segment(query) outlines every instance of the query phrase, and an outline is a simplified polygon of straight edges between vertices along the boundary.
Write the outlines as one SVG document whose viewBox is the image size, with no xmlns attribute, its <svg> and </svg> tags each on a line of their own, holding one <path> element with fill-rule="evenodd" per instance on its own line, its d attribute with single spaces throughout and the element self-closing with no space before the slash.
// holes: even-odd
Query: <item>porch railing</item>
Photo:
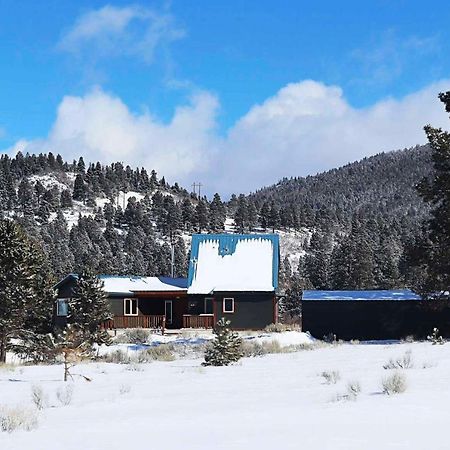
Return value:
<svg viewBox="0 0 450 450">
<path fill-rule="evenodd" d="M 183 328 L 204 328 L 206 329 L 213 328 L 214 324 L 214 314 L 208 315 L 183 315 Z"/>
<path fill-rule="evenodd" d="M 165 325 L 166 320 L 165 315 L 140 315 L 136 316 L 115 316 L 111 319 L 105 322 L 103 326 L 104 329 L 138 328 L 161 329 L 164 331 Z"/>
</svg>

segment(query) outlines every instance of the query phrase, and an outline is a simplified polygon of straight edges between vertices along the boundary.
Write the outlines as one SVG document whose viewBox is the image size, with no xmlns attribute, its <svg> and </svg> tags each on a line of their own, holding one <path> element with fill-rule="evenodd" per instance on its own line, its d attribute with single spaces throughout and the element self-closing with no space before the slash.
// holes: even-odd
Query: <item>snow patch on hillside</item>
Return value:
<svg viewBox="0 0 450 450">
<path fill-rule="evenodd" d="M 293 270 L 297 269 L 300 259 L 305 256 L 306 252 L 305 249 L 307 246 L 311 237 L 311 231 L 305 228 L 299 231 L 288 231 L 276 230 L 276 232 L 280 237 L 280 255 L 282 260 L 287 257 Z"/>
<path fill-rule="evenodd" d="M 29 182 L 34 185 L 39 181 L 46 189 L 50 189 L 56 187 L 60 191 L 64 190 L 69 188 L 72 183 L 70 179 L 63 173 L 59 173 L 61 174 L 32 175 L 27 178 Z"/>
<path fill-rule="evenodd" d="M 123 192 L 125 191 L 120 191 L 115 196 L 112 203 L 116 207 L 120 206 L 122 209 L 126 209 L 129 199 L 133 197 L 138 201 L 143 200 L 145 196 L 141 193 L 133 191 Z M 96 198 L 96 203 L 97 207 L 103 208 L 107 203 L 111 203 L 110 199 L 106 198 L 100 198 Z"/>
</svg>

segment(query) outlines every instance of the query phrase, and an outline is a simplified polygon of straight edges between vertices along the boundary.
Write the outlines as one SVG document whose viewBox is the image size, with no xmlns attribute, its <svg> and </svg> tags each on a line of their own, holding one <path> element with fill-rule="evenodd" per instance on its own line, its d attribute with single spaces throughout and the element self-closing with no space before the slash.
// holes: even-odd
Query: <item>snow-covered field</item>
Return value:
<svg viewBox="0 0 450 450">
<path fill-rule="evenodd" d="M 91 383 L 78 378 L 74 383 L 73 401 L 65 407 L 56 400 L 56 393 L 62 384 L 62 366 L 27 366 L 10 369 L 0 367 L 0 405 L 19 405 L 32 409 L 31 390 L 33 385 L 41 387 L 48 397 L 48 406 L 38 413 L 38 427 L 31 431 L 0 432 L 0 450 L 126 450 L 136 448 L 241 450 L 287 449 L 326 450 L 449 449 L 447 425 L 450 418 L 450 344 L 432 346 L 429 342 L 390 345 L 345 344 L 290 353 L 243 359 L 241 363 L 228 367 L 201 367 L 201 359 L 180 359 L 170 362 L 156 362 L 134 366 L 103 363 L 82 364 L 72 371 L 91 377 Z M 400 370 L 408 379 L 405 393 L 389 396 L 381 393 L 381 380 L 395 371 L 382 369 L 388 359 L 403 356 L 410 349 L 414 368 Z M 338 394 L 344 394 L 350 381 L 358 381 L 363 389 L 356 400 L 336 400 Z M 338 371 L 341 379 L 335 384 L 327 384 L 320 374 L 325 371 Z"/>
</svg>

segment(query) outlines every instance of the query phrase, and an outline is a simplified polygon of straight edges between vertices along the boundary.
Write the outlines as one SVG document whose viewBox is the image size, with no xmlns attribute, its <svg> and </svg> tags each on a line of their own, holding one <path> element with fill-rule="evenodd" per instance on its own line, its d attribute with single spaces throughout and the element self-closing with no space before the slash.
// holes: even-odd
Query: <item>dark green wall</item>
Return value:
<svg viewBox="0 0 450 450">
<path fill-rule="evenodd" d="M 274 292 L 262 293 L 244 293 L 240 292 L 232 293 L 214 293 L 214 304 L 215 320 L 217 321 L 224 317 L 231 322 L 232 329 L 252 329 L 259 330 L 274 322 Z M 234 308 L 234 313 L 222 313 L 223 297 L 232 297 L 235 299 Z"/>
</svg>

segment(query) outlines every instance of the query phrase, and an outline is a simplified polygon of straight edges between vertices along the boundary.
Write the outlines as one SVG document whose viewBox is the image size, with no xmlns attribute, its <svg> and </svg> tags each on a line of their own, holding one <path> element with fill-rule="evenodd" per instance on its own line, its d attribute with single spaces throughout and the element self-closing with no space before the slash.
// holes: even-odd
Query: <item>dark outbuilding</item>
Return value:
<svg viewBox="0 0 450 450">
<path fill-rule="evenodd" d="M 418 338 L 425 338 L 435 327 L 439 328 L 443 335 L 448 334 L 450 321 L 450 309 L 448 305 L 439 305 L 430 300 L 424 300 L 409 289 L 402 290 L 371 290 L 349 291 L 323 291 L 305 290 L 302 297 L 302 327 L 304 331 L 308 331 L 315 337 L 319 338 L 330 335 L 336 335 L 337 339 L 349 340 L 353 339 L 364 340 L 374 340 L 399 339 L 411 336 Z"/>
</svg>

